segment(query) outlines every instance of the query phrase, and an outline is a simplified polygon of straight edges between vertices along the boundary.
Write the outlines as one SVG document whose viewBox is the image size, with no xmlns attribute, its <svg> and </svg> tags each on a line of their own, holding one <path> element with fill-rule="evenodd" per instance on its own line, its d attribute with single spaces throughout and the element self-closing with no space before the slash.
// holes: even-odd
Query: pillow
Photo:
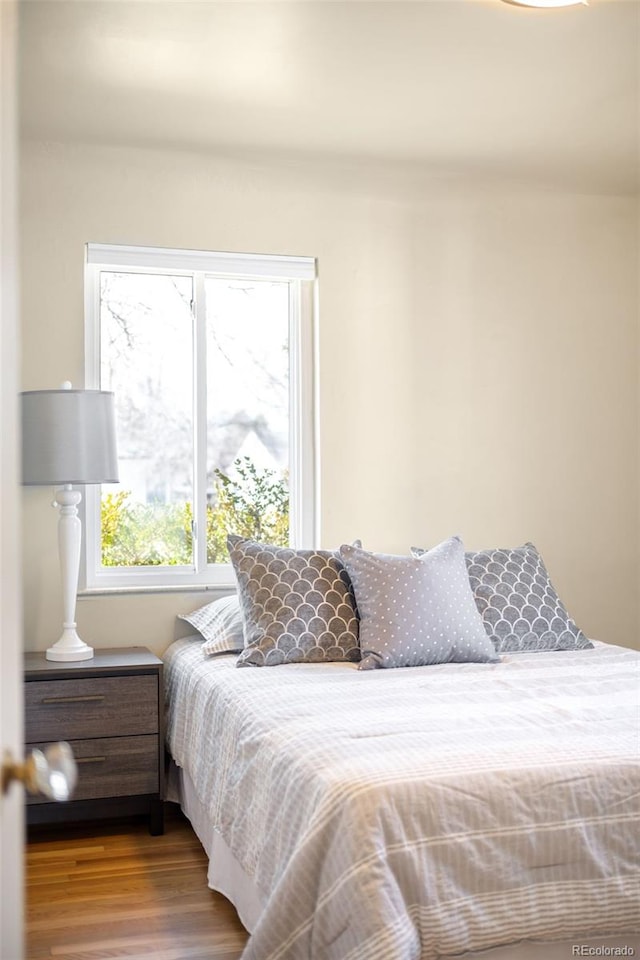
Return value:
<svg viewBox="0 0 640 960">
<path fill-rule="evenodd" d="M 227 543 L 237 582 L 244 623 L 244 649 L 238 658 L 237 666 L 271 666 L 291 662 L 359 661 L 358 626 L 351 583 L 339 557 L 333 552 L 318 550 L 298 550 L 262 544 L 236 536 L 229 536 Z"/>
<path fill-rule="evenodd" d="M 493 646 L 488 638 L 473 600 L 464 560 L 464 548 L 460 538 L 453 537 L 416 558 L 371 553 L 353 546 L 342 545 L 340 553 L 353 583 L 360 622 L 361 669 L 427 665 L 446 662 L 488 662 L 497 660 Z"/>
<path fill-rule="evenodd" d="M 581 649 L 594 647 L 591 642 L 570 617 L 552 584 L 540 554 L 532 543 L 526 543 L 523 547 L 469 552 L 465 556 L 471 588 L 485 627 L 498 653 L 525 651 L 548 651 Z"/>
<path fill-rule="evenodd" d="M 202 650 L 205 655 L 240 652 L 244 645 L 243 621 L 237 593 L 229 596 L 225 596 L 201 607 L 189 614 L 177 616 L 194 627 L 201 633 L 205 640 L 202 646 Z"/>
</svg>

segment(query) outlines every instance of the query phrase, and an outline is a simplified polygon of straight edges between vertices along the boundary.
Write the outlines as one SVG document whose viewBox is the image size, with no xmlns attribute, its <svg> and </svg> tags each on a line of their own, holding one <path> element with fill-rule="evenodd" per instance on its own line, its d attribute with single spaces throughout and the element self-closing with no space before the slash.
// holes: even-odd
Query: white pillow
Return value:
<svg viewBox="0 0 640 960">
<path fill-rule="evenodd" d="M 179 615 L 178 618 L 187 622 L 197 629 L 205 639 L 202 650 L 205 655 L 211 655 L 227 653 L 237 653 L 243 650 L 244 642 L 243 621 L 237 594 L 232 594 L 215 600 L 186 615 Z"/>
</svg>

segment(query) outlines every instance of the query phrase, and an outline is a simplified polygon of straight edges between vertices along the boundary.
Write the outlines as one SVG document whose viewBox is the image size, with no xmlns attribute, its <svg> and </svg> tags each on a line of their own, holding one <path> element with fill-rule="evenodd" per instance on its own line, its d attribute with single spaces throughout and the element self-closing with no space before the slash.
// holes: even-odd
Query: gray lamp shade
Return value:
<svg viewBox="0 0 640 960">
<path fill-rule="evenodd" d="M 25 392 L 21 394 L 22 408 L 22 483 L 26 485 L 86 484 L 118 482 L 118 469 L 115 427 L 114 394 L 107 391 L 62 389 Z"/>
</svg>

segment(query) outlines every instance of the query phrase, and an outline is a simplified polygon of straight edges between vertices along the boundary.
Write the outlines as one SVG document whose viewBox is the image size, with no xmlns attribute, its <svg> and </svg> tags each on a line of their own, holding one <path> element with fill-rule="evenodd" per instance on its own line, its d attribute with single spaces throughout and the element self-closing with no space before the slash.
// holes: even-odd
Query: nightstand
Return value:
<svg viewBox="0 0 640 960">
<path fill-rule="evenodd" d="M 96 649 L 93 659 L 74 662 L 47 661 L 43 653 L 25 653 L 25 729 L 26 749 L 46 747 L 48 743 L 63 740 L 70 742 L 78 767 L 78 781 L 71 802 L 54 803 L 36 796 L 27 799 L 27 824 L 35 824 L 148 814 L 150 834 L 163 834 L 164 745 L 162 661 L 144 647 Z"/>
</svg>

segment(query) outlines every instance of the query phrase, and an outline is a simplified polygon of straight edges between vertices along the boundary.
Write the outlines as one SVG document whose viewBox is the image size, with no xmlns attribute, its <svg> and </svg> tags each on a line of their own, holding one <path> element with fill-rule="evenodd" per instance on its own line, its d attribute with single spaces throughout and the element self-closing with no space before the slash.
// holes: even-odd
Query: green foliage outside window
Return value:
<svg viewBox="0 0 640 960">
<path fill-rule="evenodd" d="M 207 563 L 229 562 L 225 538 L 230 533 L 285 547 L 289 542 L 289 491 L 286 477 L 279 476 L 272 470 L 258 470 L 247 456 L 234 462 L 235 474 L 233 478 L 216 469 L 216 504 L 207 508 Z"/>
<path fill-rule="evenodd" d="M 260 470 L 246 457 L 234 462 L 234 476 L 215 470 L 215 500 L 207 506 L 207 563 L 229 563 L 226 539 L 228 534 L 232 533 L 283 546 L 289 543 L 289 494 L 286 476 L 280 476 L 271 470 Z M 101 507 L 101 528 L 102 562 L 104 566 L 187 565 L 192 563 L 192 506 L 190 502 L 179 504 L 147 504 L 130 502 L 130 494 L 126 491 L 103 496 Z"/>
</svg>

